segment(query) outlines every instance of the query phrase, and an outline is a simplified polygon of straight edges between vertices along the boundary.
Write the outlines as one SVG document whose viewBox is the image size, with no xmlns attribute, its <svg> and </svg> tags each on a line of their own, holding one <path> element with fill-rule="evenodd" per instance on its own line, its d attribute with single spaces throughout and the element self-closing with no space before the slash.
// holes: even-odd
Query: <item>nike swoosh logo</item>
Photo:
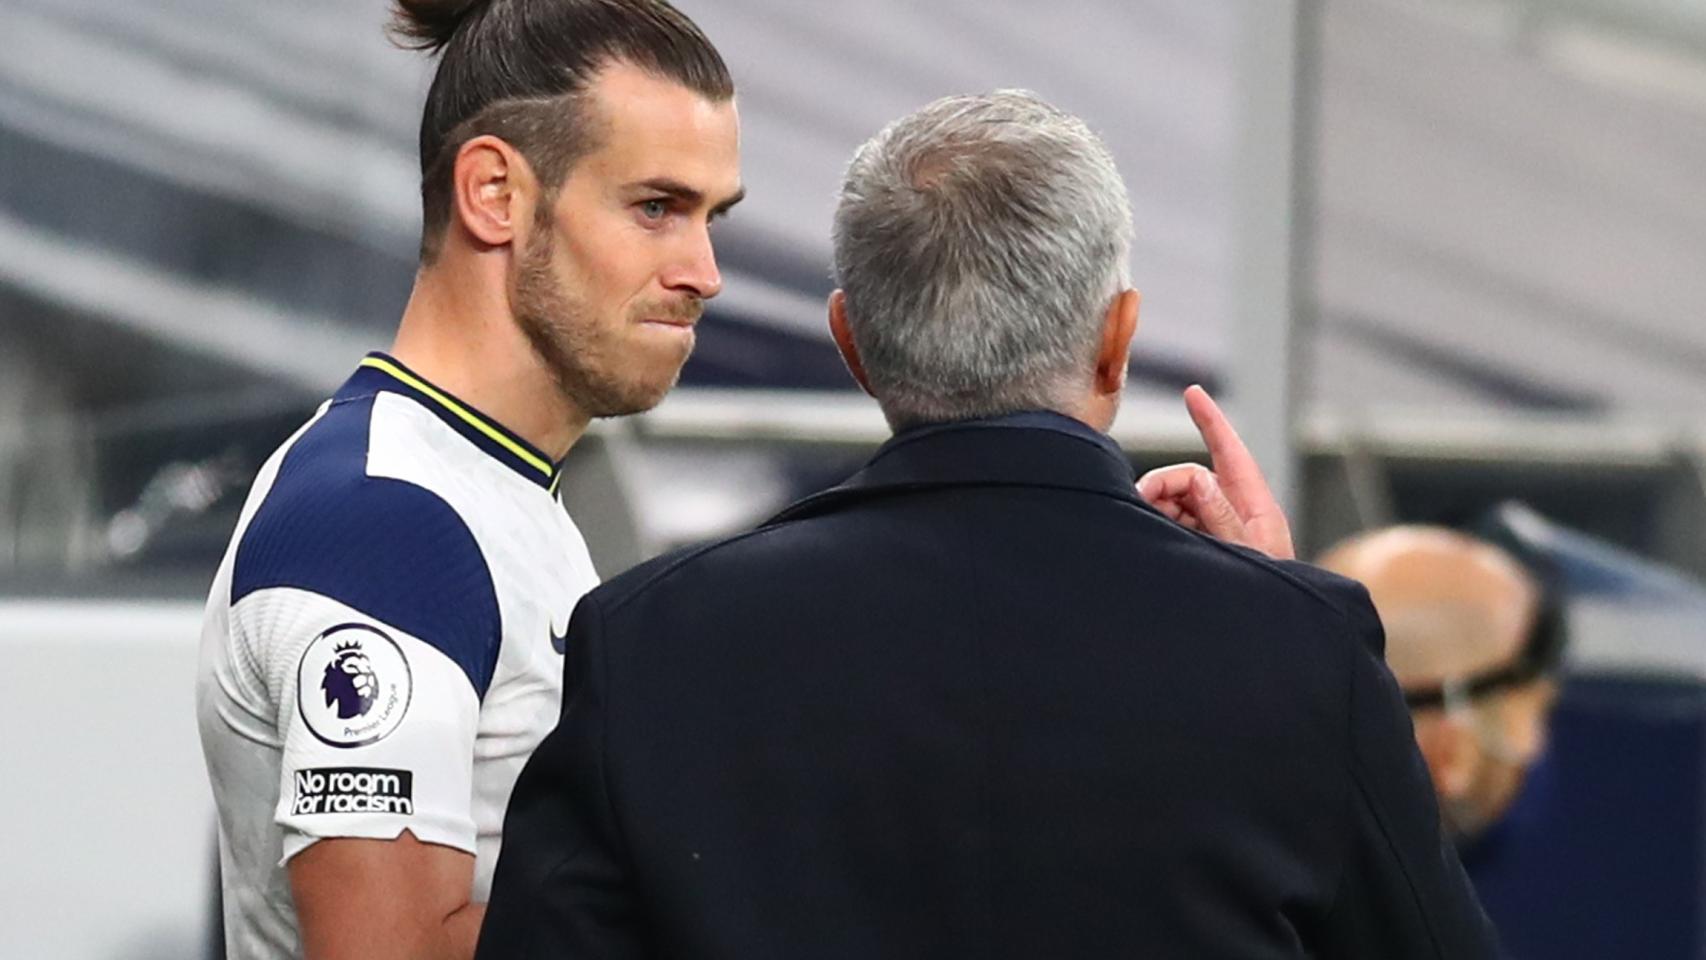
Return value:
<svg viewBox="0 0 1706 960">
<path fill-rule="evenodd" d="M 554 626 L 549 627 L 548 631 L 550 635 L 551 644 L 556 653 L 560 655 L 566 654 L 566 649 L 568 629 L 566 625 L 561 635 L 556 632 Z"/>
</svg>

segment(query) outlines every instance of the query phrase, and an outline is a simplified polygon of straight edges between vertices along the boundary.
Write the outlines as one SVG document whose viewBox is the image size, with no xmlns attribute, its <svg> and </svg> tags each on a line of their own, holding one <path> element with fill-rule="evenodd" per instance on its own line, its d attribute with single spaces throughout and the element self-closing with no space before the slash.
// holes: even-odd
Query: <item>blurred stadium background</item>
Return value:
<svg viewBox="0 0 1706 960">
<path fill-rule="evenodd" d="M 1198 455 L 1177 392 L 1194 381 L 1219 390 L 1286 494 L 1307 552 L 1356 530 L 1398 521 L 1461 523 L 1514 496 L 1565 529 L 1553 539 L 1571 564 L 1573 659 L 1554 751 L 1608 791 L 1579 813 L 1603 855 L 1600 896 L 1640 898 L 1644 923 L 1563 907 L 1563 892 L 1536 898 L 1583 957 L 1705 956 L 1706 710 L 1706 227 L 1706 7 L 1684 0 L 1090 0 L 1081 2 L 680 0 L 724 52 L 739 82 L 748 200 L 718 236 L 727 292 L 712 304 L 681 388 L 655 413 L 604 425 L 574 453 L 564 496 L 607 574 L 660 550 L 734 529 L 847 472 L 886 436 L 880 416 L 847 379 L 822 323 L 833 194 L 850 151 L 885 122 L 943 93 L 1024 85 L 1085 117 L 1110 141 L 1130 185 L 1139 233 L 1132 268 L 1146 303 L 1118 438 L 1143 467 Z M 0 812 L 10 826 L 0 873 L 0 957 L 90 959 L 201 956 L 211 922 L 213 821 L 189 702 L 201 602 L 255 468 L 369 350 L 386 346 L 412 280 L 418 220 L 415 132 L 430 65 L 384 41 L 382 0 L 144 0 L 8 0 L 0 16 Z"/>
</svg>

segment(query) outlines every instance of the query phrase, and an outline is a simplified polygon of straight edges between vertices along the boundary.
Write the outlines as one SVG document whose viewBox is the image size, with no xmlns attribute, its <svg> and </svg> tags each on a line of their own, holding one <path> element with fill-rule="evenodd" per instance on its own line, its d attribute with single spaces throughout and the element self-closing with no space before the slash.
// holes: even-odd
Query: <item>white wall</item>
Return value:
<svg viewBox="0 0 1706 960">
<path fill-rule="evenodd" d="M 212 899 L 215 823 L 195 726 L 192 693 L 201 607 L 183 603 L 0 602 L 0 825 L 0 956 L 12 960 L 175 960 L 202 957 Z"/>
</svg>

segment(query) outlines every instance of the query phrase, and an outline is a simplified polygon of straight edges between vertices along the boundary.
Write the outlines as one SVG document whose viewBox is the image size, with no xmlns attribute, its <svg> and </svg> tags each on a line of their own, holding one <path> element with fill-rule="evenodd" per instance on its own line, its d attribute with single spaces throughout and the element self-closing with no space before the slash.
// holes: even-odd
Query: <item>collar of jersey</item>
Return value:
<svg viewBox="0 0 1706 960">
<path fill-rule="evenodd" d="M 537 448 L 480 411 L 412 371 L 394 358 L 381 352 L 369 353 L 335 396 L 335 401 L 371 396 L 381 391 L 407 396 L 431 412 L 447 425 L 491 456 L 530 481 L 554 493 L 560 481 L 561 466 Z"/>
</svg>

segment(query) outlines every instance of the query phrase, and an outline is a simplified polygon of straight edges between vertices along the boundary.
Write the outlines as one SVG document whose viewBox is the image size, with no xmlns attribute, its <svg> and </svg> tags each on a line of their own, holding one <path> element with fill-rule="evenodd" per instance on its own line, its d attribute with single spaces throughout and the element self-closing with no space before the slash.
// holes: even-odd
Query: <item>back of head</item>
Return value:
<svg viewBox="0 0 1706 960">
<path fill-rule="evenodd" d="M 846 173 L 834 226 L 835 271 L 846 298 L 847 321 L 874 395 L 895 427 L 1037 409 L 1060 409 L 1089 384 L 1104 313 L 1114 295 L 1125 287 L 1132 228 L 1127 194 L 1108 150 L 1083 122 L 1024 91 L 998 91 L 993 94 L 944 98 L 892 124 L 858 150 Z"/>
<path fill-rule="evenodd" d="M 402 44 L 442 56 L 425 103 L 419 137 L 423 208 L 422 261 L 430 262 L 435 256 L 451 213 L 451 177 L 457 150 L 471 138 L 489 134 L 507 141 L 523 155 L 548 191 L 558 186 L 574 161 L 597 145 L 597 125 L 579 100 L 598 70 L 610 62 L 625 62 L 677 82 L 716 101 L 733 97 L 733 83 L 720 55 L 694 23 L 664 0 L 395 0 L 392 33 Z"/>
</svg>

